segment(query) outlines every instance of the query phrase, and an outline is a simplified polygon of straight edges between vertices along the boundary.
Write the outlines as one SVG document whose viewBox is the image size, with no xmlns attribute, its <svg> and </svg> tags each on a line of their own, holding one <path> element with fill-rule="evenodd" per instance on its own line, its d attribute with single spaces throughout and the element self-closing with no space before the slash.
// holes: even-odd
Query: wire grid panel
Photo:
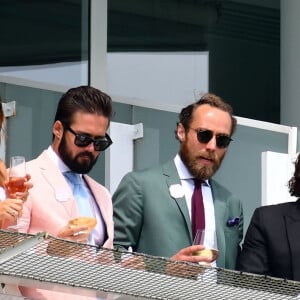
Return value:
<svg viewBox="0 0 300 300">
<path fill-rule="evenodd" d="M 24 241 L 33 237 L 33 235 L 25 234 L 16 234 L 18 233 L 8 231 L 0 230 L 0 254 L 5 250 L 10 247 L 12 247 L 20 242 Z"/>
<path fill-rule="evenodd" d="M 168 259 L 95 247 L 54 238 L 50 236 L 36 245 L 17 254 L 3 262 L 0 266 L 0 275 L 11 276 L 18 278 L 28 279 L 55 284 L 65 285 L 69 287 L 76 287 L 151 299 L 230 299 L 234 298 L 249 299 L 296 299 L 300 291 L 300 282 L 296 282 L 216 268 L 208 268 L 200 265 L 173 261 Z M 24 240 L 34 238 L 28 235 L 0 231 L 0 259 L 4 249 L 8 251 L 14 248 Z"/>
</svg>

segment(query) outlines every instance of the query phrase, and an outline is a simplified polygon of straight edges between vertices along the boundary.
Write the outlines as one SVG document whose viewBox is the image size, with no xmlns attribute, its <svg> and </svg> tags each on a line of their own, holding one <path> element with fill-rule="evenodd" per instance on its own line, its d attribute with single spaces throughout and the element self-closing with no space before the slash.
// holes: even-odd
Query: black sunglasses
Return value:
<svg viewBox="0 0 300 300">
<path fill-rule="evenodd" d="M 191 128 L 189 129 L 193 129 L 197 134 L 197 138 L 200 143 L 208 143 L 212 138 L 214 134 L 213 131 L 209 130 L 197 129 Z M 216 144 L 218 148 L 227 148 L 228 146 L 232 140 L 230 137 L 224 134 L 217 134 L 216 137 Z"/>
<path fill-rule="evenodd" d="M 75 132 L 68 126 L 64 125 L 64 128 L 71 132 L 75 136 L 74 143 L 76 146 L 81 147 L 85 147 L 92 143 L 93 143 L 95 151 L 103 151 L 106 149 L 113 143 L 111 139 L 107 133 L 106 132 L 105 137 L 95 138 L 95 139 L 86 134 L 80 134 Z"/>
</svg>

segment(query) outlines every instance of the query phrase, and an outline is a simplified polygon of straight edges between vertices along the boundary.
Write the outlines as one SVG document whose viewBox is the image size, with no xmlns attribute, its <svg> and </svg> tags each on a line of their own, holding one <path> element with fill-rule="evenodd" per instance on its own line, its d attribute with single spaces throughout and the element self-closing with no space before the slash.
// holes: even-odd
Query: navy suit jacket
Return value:
<svg viewBox="0 0 300 300">
<path fill-rule="evenodd" d="M 237 268 L 242 271 L 266 275 L 300 281 L 300 199 L 299 201 L 261 207 L 256 209 L 253 215 L 249 226 L 247 232 L 238 263 Z"/>
</svg>

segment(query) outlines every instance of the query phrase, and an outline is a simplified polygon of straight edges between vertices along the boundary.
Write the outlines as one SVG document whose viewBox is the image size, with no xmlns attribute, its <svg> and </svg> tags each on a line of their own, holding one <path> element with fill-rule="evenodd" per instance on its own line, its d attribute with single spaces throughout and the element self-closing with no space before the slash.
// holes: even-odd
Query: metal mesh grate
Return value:
<svg viewBox="0 0 300 300">
<path fill-rule="evenodd" d="M 300 291 L 300 282 L 296 282 L 216 268 L 208 268 L 194 264 L 172 261 L 168 259 L 101 248 L 66 241 L 43 235 L 29 235 L 0 231 L 0 275 L 10 276 L 16 278 L 30 279 L 39 282 L 46 282 L 53 285 L 58 284 L 68 286 L 127 295 L 149 299 L 230 299 L 234 298 L 247 299 L 296 299 Z"/>
</svg>

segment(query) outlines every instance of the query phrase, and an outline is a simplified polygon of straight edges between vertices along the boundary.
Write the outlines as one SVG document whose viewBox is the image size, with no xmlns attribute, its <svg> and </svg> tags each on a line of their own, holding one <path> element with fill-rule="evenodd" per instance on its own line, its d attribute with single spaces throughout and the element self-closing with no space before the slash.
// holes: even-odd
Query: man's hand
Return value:
<svg viewBox="0 0 300 300">
<path fill-rule="evenodd" d="M 217 258 L 215 257 L 208 256 L 202 255 L 196 255 L 194 254 L 198 251 L 204 250 L 206 248 L 202 245 L 194 245 L 182 249 L 177 253 L 173 256 L 171 258 L 172 260 L 176 260 L 188 262 L 197 263 L 203 263 L 209 265 Z"/>
<path fill-rule="evenodd" d="M 81 226 L 67 225 L 61 229 L 58 234 L 58 237 L 61 238 L 76 242 L 87 243 L 89 237 L 89 233 L 88 226 L 84 225 Z"/>
</svg>

